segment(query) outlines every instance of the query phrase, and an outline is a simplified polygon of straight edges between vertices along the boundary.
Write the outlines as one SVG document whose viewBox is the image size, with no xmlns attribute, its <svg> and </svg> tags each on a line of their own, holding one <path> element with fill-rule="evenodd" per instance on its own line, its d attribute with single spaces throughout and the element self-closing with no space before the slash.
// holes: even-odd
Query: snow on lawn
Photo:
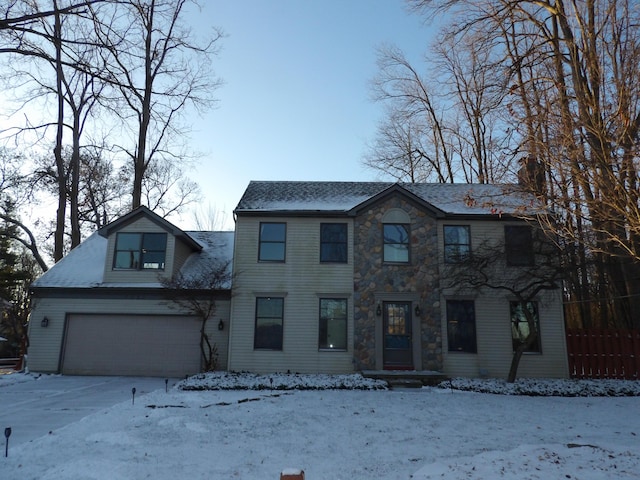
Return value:
<svg viewBox="0 0 640 480">
<path fill-rule="evenodd" d="M 379 390 L 379 384 L 361 381 L 358 376 L 329 376 L 218 374 L 192 377 L 166 392 L 162 389 L 96 413 L 39 439 L 10 448 L 9 457 L 0 459 L 0 476 L 3 480 L 128 479 L 279 479 L 280 472 L 291 467 L 305 470 L 306 479 L 518 479 L 640 479 L 640 396 L 640 386 L 637 382 L 519 381 L 519 392 L 502 382 L 455 380 L 437 388 Z M 508 395 L 458 390 L 491 386 L 491 392 L 507 391 Z M 541 396 L 566 392 L 573 396 Z M 604 394 L 621 396 L 587 396 Z"/>
</svg>

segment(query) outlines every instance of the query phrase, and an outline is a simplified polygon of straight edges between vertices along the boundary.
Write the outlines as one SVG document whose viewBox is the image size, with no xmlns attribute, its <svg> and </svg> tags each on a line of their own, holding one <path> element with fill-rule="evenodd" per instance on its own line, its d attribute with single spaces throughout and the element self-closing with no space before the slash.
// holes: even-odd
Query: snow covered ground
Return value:
<svg viewBox="0 0 640 480">
<path fill-rule="evenodd" d="M 164 388 L 89 416 L 38 439 L 9 448 L 9 456 L 0 458 L 0 476 L 3 480 L 130 479 L 279 479 L 280 472 L 288 468 L 304 469 L 307 479 L 521 479 L 640 479 L 640 382 L 519 381 L 513 387 L 497 381 L 456 380 L 439 388 L 379 390 L 378 385 L 355 376 L 308 376 L 282 375 L 263 376 L 225 374 L 196 376 L 165 392 Z M 0 376 L 0 390 L 14 381 L 37 381 L 37 376 L 14 374 Z M 486 389 L 497 393 L 480 393 L 466 390 Z M 566 393 L 573 396 L 546 396 Z"/>
</svg>

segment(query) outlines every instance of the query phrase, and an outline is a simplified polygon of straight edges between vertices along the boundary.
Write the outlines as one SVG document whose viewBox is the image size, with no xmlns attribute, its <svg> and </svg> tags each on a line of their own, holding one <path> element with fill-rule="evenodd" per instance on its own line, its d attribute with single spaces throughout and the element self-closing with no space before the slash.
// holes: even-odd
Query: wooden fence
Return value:
<svg viewBox="0 0 640 480">
<path fill-rule="evenodd" d="M 600 329 L 576 330 L 568 329 L 567 334 L 567 344 L 569 367 L 571 378 L 624 379 L 640 380 L 640 330 L 620 330 Z"/>
</svg>

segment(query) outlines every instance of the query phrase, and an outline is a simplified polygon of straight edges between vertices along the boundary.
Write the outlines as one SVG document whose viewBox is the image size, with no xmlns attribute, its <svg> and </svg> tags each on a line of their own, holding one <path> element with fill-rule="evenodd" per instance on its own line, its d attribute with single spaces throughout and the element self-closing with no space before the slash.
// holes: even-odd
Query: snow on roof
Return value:
<svg viewBox="0 0 640 480">
<path fill-rule="evenodd" d="M 97 232 L 94 233 L 72 250 L 62 259 L 30 285 L 34 288 L 161 288 L 160 282 L 135 283 L 133 282 L 119 283 L 103 281 L 107 249 L 107 240 Z M 216 262 L 231 262 L 233 251 L 233 244 L 234 232 L 185 232 L 203 247 L 201 251 L 192 253 L 187 259 L 180 271 L 185 275 L 194 275 Z"/>
<path fill-rule="evenodd" d="M 31 284 L 31 288 L 46 288 L 50 287 L 71 288 L 79 288 L 96 287 L 102 282 L 106 257 L 107 239 L 95 232 L 90 236 Z"/>
<path fill-rule="evenodd" d="M 241 214 L 253 212 L 349 212 L 367 201 L 392 189 L 408 192 L 446 214 L 455 215 L 476 215 L 540 213 L 542 209 L 534 197 L 524 192 L 516 185 L 475 184 L 413 183 L 370 182 L 312 182 L 290 181 L 251 181 L 234 212 Z"/>
<path fill-rule="evenodd" d="M 226 288 L 231 288 L 231 274 L 234 244 L 234 232 L 214 232 L 190 231 L 186 233 L 199 243 L 203 247 L 201 251 L 192 253 L 187 259 L 182 267 L 181 272 L 185 278 L 190 277 L 199 277 L 203 273 L 210 271 L 211 266 L 227 264 L 227 268 L 229 273 L 229 280 Z"/>
</svg>

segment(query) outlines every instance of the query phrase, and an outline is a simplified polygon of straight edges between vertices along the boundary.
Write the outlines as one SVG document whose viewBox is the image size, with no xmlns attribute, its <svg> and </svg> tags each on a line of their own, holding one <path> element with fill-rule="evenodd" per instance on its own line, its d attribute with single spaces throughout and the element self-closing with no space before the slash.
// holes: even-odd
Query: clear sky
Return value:
<svg viewBox="0 0 640 480">
<path fill-rule="evenodd" d="M 199 183 L 204 195 L 203 204 L 210 204 L 226 218 L 226 228 L 233 228 L 232 212 L 250 180 L 319 180 L 364 181 L 377 180 L 376 173 L 361 166 L 366 143 L 375 137 L 376 124 L 382 115 L 382 105 L 372 102 L 369 84 L 376 73 L 376 48 L 384 44 L 394 44 L 403 49 L 410 60 L 419 62 L 437 25 L 424 26 L 421 18 L 407 13 L 403 0 L 202 0 L 203 9 L 193 24 L 194 31 L 203 31 L 215 25 L 226 34 L 213 68 L 225 83 L 216 93 L 219 106 L 201 118 L 194 118 L 193 147 L 204 154 L 192 176 Z M 191 228 L 189 215 L 184 215 L 180 227 Z"/>
</svg>

